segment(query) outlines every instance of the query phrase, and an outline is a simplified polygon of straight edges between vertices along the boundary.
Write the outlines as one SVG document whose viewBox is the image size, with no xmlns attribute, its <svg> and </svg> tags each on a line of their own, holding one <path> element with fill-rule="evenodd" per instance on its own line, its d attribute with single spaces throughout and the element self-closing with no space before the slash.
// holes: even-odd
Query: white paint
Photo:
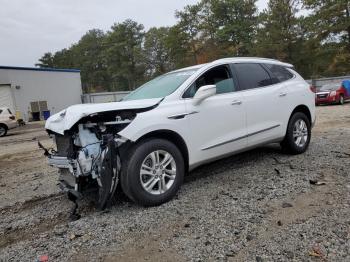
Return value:
<svg viewBox="0 0 350 262">
<path fill-rule="evenodd" d="M 60 134 L 64 134 L 64 131 L 68 130 L 76 123 L 82 118 L 91 114 L 95 113 L 111 111 L 116 110 L 131 109 L 135 109 L 149 107 L 154 105 L 158 103 L 161 99 L 144 99 L 146 100 L 141 100 L 127 101 L 107 103 L 95 104 L 84 104 L 71 106 L 64 110 L 50 117 L 46 122 L 45 128 Z"/>
<path fill-rule="evenodd" d="M 292 65 L 269 59 L 249 58 L 232 58 L 228 59 L 222 59 L 197 67 L 197 71 L 192 75 L 174 92 L 168 96 L 154 109 L 137 114 L 134 120 L 118 134 L 124 138 L 135 141 L 149 132 L 160 130 L 170 130 L 180 135 L 186 143 L 189 154 L 189 164 L 191 168 L 205 162 L 255 146 L 259 144 L 282 140 L 286 132 L 287 125 L 292 112 L 299 105 L 306 105 L 311 112 L 312 122 L 315 122 L 315 94 L 311 92 L 309 85 L 301 76 L 292 70 L 295 77 L 282 83 L 254 89 L 213 95 L 198 103 L 193 103 L 193 99 L 183 99 L 182 95 L 188 87 L 204 73 L 215 66 L 233 63 L 247 62 L 252 63 L 272 63 L 290 67 Z M 62 116 L 58 114 L 50 118 L 45 127 L 61 134 L 70 128 L 84 116 L 98 112 L 146 107 L 157 104 L 160 99 L 146 99 L 113 103 L 84 105 L 69 107 Z M 185 114 L 185 117 L 178 119 L 168 117 Z"/>
<path fill-rule="evenodd" d="M 6 107 L 10 109 L 11 111 L 11 112 L 15 113 L 15 109 L 13 95 L 11 90 L 11 86 L 9 85 L 0 85 L 0 107 Z"/>
<path fill-rule="evenodd" d="M 30 110 L 30 102 L 41 101 L 47 101 L 48 105 L 48 111 L 49 109 L 52 115 L 71 105 L 77 104 L 81 103 L 81 97 L 82 91 L 81 86 L 80 73 L 72 72 L 43 71 L 31 70 L 4 69 L 0 69 L 0 84 L 10 84 L 13 97 L 13 107 L 14 111 L 20 111 L 23 119 L 27 121 L 31 115 L 28 113 Z"/>
</svg>

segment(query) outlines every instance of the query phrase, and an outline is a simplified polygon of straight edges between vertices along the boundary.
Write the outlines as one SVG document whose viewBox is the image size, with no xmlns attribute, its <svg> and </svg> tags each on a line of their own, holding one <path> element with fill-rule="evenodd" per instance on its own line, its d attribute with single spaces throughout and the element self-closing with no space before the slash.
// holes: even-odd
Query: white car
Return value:
<svg viewBox="0 0 350 262">
<path fill-rule="evenodd" d="M 98 189 L 97 201 L 99 208 L 104 208 L 113 195 L 119 180 L 123 191 L 132 201 L 145 206 L 159 205 L 171 199 L 179 189 L 186 174 L 199 165 L 262 145 L 274 142 L 281 143 L 282 148 L 293 154 L 303 153 L 308 147 L 311 136 L 311 129 L 315 119 L 315 95 L 301 76 L 293 69 L 292 65 L 269 59 L 257 58 L 226 58 L 209 63 L 177 70 L 158 77 L 143 85 L 128 95 L 120 102 L 97 104 L 88 104 L 72 106 L 49 118 L 46 124 L 47 131 L 56 138 L 57 149 L 46 150 L 50 165 L 58 167 L 61 171 L 60 181 L 63 189 L 67 190 L 71 196 L 80 197 L 82 193 L 94 188 Z"/>
<path fill-rule="evenodd" d="M 6 107 L 0 107 L 0 137 L 2 137 L 6 135 L 8 130 L 11 129 L 15 128 L 19 125 L 18 124 L 15 117 L 12 113 L 10 109 Z"/>
</svg>

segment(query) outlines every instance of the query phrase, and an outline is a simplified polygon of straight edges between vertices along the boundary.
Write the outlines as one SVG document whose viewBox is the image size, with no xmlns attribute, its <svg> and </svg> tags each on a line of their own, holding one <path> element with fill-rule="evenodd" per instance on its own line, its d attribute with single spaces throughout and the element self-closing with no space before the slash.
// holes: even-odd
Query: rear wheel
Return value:
<svg viewBox="0 0 350 262">
<path fill-rule="evenodd" d="M 1 124 L 0 125 L 0 137 L 2 137 L 6 135 L 7 133 L 7 127 L 5 125 Z"/>
<path fill-rule="evenodd" d="M 163 139 L 149 139 L 137 144 L 134 149 L 130 152 L 130 156 L 125 165 L 122 172 L 121 182 L 123 191 L 130 199 L 139 204 L 145 206 L 156 206 L 168 201 L 175 196 L 181 185 L 182 184 L 185 170 L 183 157 L 179 149 L 172 143 Z"/>
<path fill-rule="evenodd" d="M 311 137 L 311 125 L 309 120 L 305 114 L 301 112 L 297 112 L 292 115 L 289 121 L 285 138 L 284 139 L 281 144 L 282 148 L 287 152 L 293 154 L 298 154 L 302 153 L 306 151 L 309 145 Z"/>
<path fill-rule="evenodd" d="M 345 96 L 341 95 L 339 97 L 339 104 L 342 105 L 344 104 L 344 97 Z"/>
</svg>

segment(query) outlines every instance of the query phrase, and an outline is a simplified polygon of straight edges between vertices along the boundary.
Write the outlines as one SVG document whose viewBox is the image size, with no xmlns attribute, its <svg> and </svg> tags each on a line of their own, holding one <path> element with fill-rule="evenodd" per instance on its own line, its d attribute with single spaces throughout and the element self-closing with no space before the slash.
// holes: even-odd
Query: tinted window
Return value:
<svg viewBox="0 0 350 262">
<path fill-rule="evenodd" d="M 189 98 L 193 97 L 199 88 L 206 85 L 216 85 L 216 89 L 217 89 L 216 93 L 219 94 L 231 92 L 235 91 L 235 88 L 231 73 L 230 72 L 229 67 L 225 65 L 223 66 L 219 66 L 211 69 L 206 72 L 197 79 L 186 91 L 183 96 L 185 98 Z"/>
<path fill-rule="evenodd" d="M 293 76 L 293 74 L 287 70 L 287 69 L 282 66 L 271 64 L 265 64 L 266 67 L 270 70 L 273 75 L 274 78 L 277 78 L 278 81 L 275 82 L 282 82 L 291 79 Z"/>
<path fill-rule="evenodd" d="M 239 81 L 240 89 L 243 90 L 251 89 L 259 87 L 263 87 L 272 84 L 272 81 L 269 75 L 265 69 L 259 64 L 243 64 L 239 63 L 241 64 L 235 64 L 234 67 Z"/>
</svg>

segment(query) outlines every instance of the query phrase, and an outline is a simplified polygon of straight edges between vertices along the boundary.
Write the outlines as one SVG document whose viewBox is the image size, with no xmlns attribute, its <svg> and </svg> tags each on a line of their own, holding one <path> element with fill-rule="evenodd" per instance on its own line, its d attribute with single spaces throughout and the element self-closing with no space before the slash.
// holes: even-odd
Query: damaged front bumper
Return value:
<svg viewBox="0 0 350 262">
<path fill-rule="evenodd" d="M 53 167 L 55 167 L 61 169 L 68 169 L 68 170 L 72 169 L 72 161 L 65 157 L 50 155 L 48 158 L 48 164 Z"/>
<path fill-rule="evenodd" d="M 76 203 L 76 200 L 80 199 L 85 195 L 94 193 L 97 209 L 105 209 L 109 204 L 114 194 L 118 184 L 120 168 L 120 160 L 118 142 L 113 135 L 107 134 L 97 137 L 95 133 L 80 125 L 78 134 L 69 136 L 64 136 L 56 135 L 55 139 L 58 150 L 46 150 L 39 142 L 39 147 L 43 149 L 47 158 L 49 165 L 59 169 L 59 186 L 63 191 L 68 193 L 68 197 Z"/>
</svg>

